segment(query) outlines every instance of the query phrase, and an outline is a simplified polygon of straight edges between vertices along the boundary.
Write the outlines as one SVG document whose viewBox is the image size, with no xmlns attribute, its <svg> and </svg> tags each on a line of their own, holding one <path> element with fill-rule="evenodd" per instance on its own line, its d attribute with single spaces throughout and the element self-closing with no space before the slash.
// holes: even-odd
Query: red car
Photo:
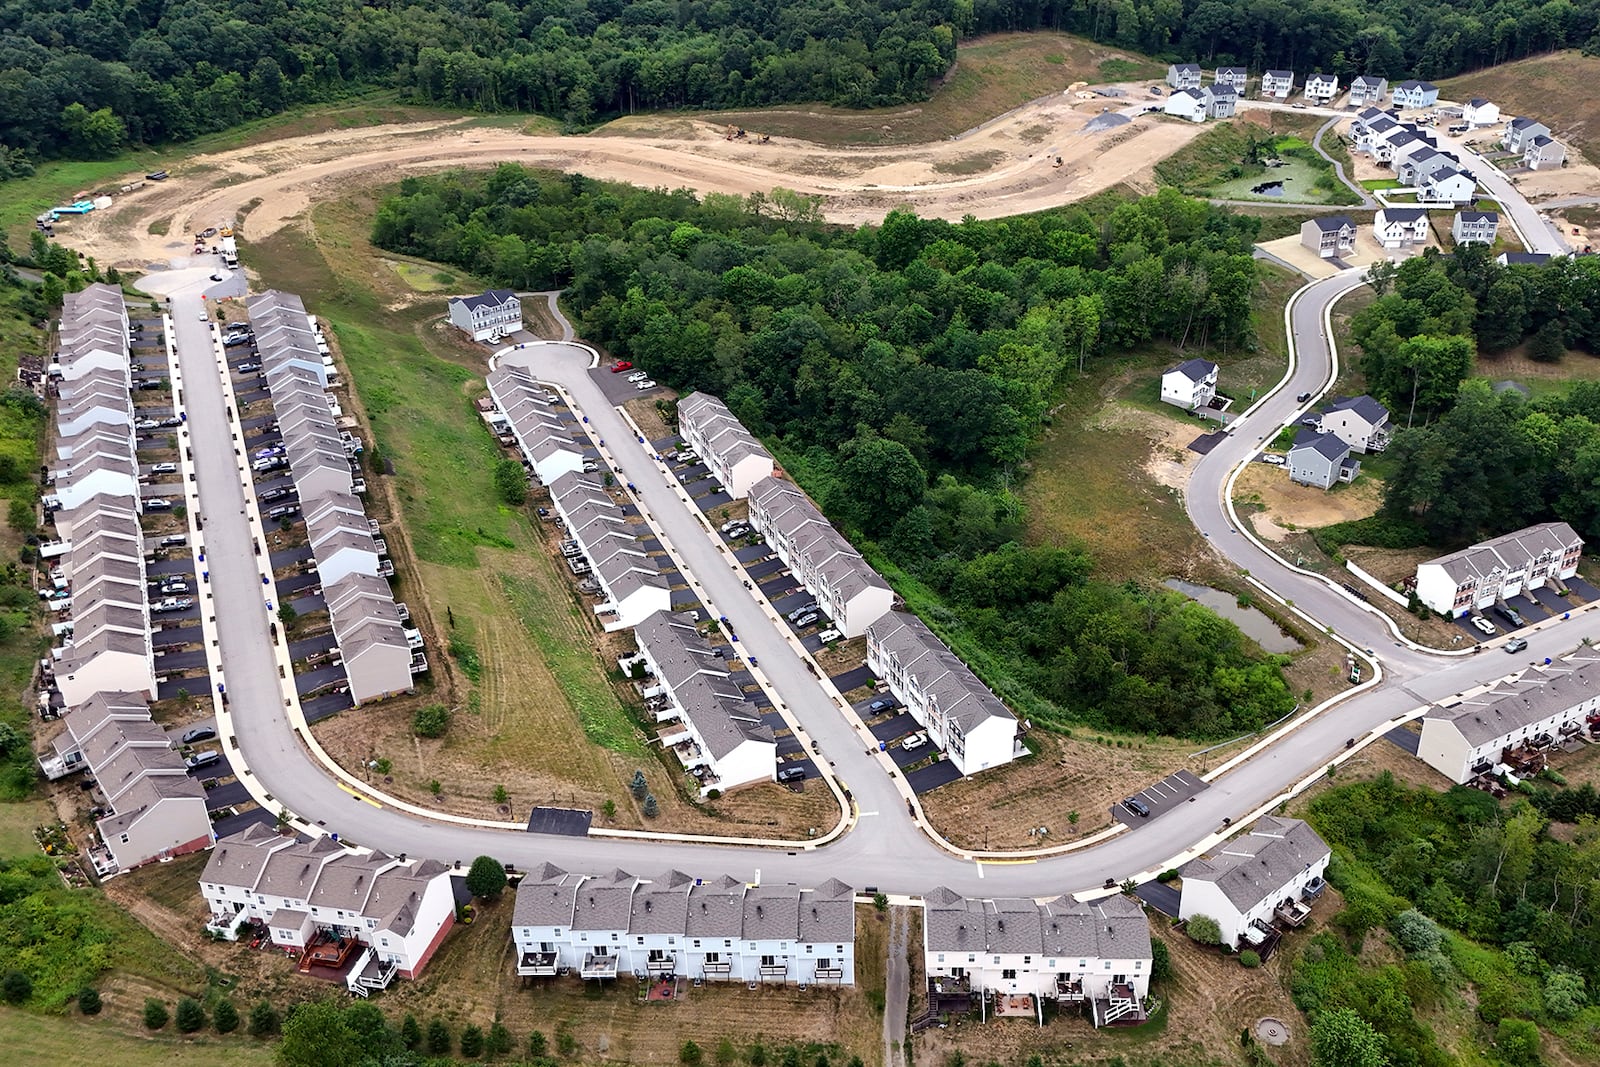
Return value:
<svg viewBox="0 0 1600 1067">
<path fill-rule="evenodd" d="M 622 360 L 617 360 L 610 367 L 611 372 L 618 373 L 632 369 L 633 365 L 630 361 Z"/>
</svg>

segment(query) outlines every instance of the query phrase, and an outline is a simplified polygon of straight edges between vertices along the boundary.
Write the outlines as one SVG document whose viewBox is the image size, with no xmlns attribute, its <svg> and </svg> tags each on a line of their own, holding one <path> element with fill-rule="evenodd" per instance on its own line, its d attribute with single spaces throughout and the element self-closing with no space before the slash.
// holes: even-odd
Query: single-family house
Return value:
<svg viewBox="0 0 1600 1067">
<path fill-rule="evenodd" d="M 1260 818 L 1245 832 L 1224 843 L 1211 853 L 1183 866 L 1179 918 L 1186 921 L 1200 914 L 1216 920 L 1225 946 L 1263 945 L 1275 923 L 1298 927 L 1309 913 L 1308 904 L 1321 893 L 1331 850 L 1305 821 L 1268 815 Z"/>
<path fill-rule="evenodd" d="M 757 482 L 772 475 L 774 468 L 773 457 L 754 435 L 749 432 L 720 399 L 701 392 L 695 392 L 681 399 L 678 406 L 679 431 L 684 440 L 706 463 L 712 473 L 733 499 L 744 499 Z"/>
<path fill-rule="evenodd" d="M 1295 81 L 1295 75 L 1293 71 L 1287 70 L 1266 70 L 1262 77 L 1260 87 L 1260 96 L 1281 99 L 1285 99 L 1292 93 Z"/>
<path fill-rule="evenodd" d="M 1349 102 L 1352 106 L 1381 104 L 1388 93 L 1388 81 L 1384 77 L 1371 75 L 1358 75 L 1351 81 Z"/>
<path fill-rule="evenodd" d="M 1539 752 L 1582 736 L 1588 717 L 1600 709 L 1600 664 L 1591 658 L 1575 658 L 1529 669 L 1516 678 L 1500 681 L 1489 691 L 1434 706 L 1422 717 L 1417 756 L 1455 783 L 1466 783 L 1478 776 L 1505 772 L 1508 757 L 1518 749 Z"/>
<path fill-rule="evenodd" d="M 1459 162 L 1456 158 L 1433 147 L 1420 142 L 1412 142 L 1402 150 L 1397 150 L 1392 162 L 1397 177 L 1404 186 L 1420 187 L 1437 174 L 1447 169 L 1459 170 Z"/>
<path fill-rule="evenodd" d="M 1176 90 L 1197 89 L 1202 85 L 1202 70 L 1198 63 L 1180 63 L 1168 65 L 1165 83 Z"/>
<path fill-rule="evenodd" d="M 1161 401 L 1186 409 L 1193 410 L 1209 406 L 1216 395 L 1219 371 L 1218 365 L 1211 361 L 1196 358 L 1187 360 L 1164 372 L 1161 381 Z"/>
<path fill-rule="evenodd" d="M 1474 98 L 1468 101 L 1462 108 L 1462 121 L 1470 127 L 1477 128 L 1497 124 L 1500 120 L 1500 109 L 1497 105 L 1483 98 Z"/>
<path fill-rule="evenodd" d="M 1021 754 L 1016 717 L 916 615 L 893 611 L 867 627 L 867 662 L 874 675 L 883 681 L 963 776 L 1010 762 Z"/>
<path fill-rule="evenodd" d="M 1430 234 L 1430 224 L 1426 209 L 1386 206 L 1375 214 L 1373 226 L 1374 236 L 1384 249 L 1403 249 L 1426 243 Z"/>
<path fill-rule="evenodd" d="M 491 289 L 479 295 L 463 297 L 451 297 L 448 303 L 449 319 L 451 324 L 471 336 L 474 341 L 492 341 L 521 330 L 523 326 L 520 301 L 514 292 L 504 289 Z"/>
<path fill-rule="evenodd" d="M 1358 453 L 1367 454 L 1384 451 L 1389 441 L 1389 411 L 1371 396 L 1364 395 L 1338 398 L 1321 412 L 1319 428 L 1322 432 L 1334 434 Z"/>
<path fill-rule="evenodd" d="M 1302 429 L 1297 435 L 1287 457 L 1286 463 L 1290 479 L 1296 483 L 1314 486 L 1326 490 L 1341 482 L 1351 482 L 1359 471 L 1359 461 L 1350 457 L 1350 446 L 1335 434 Z"/>
<path fill-rule="evenodd" d="M 1462 205 L 1470 203 L 1474 198 L 1476 191 L 1476 180 L 1472 175 L 1451 164 L 1424 176 L 1418 187 L 1418 202 L 1428 204 L 1445 204 Z"/>
<path fill-rule="evenodd" d="M 1185 119 L 1194 122 L 1203 122 L 1207 116 L 1209 93 L 1197 87 L 1174 90 L 1168 97 L 1163 109 L 1165 114 Z"/>
<path fill-rule="evenodd" d="M 1533 170 L 1552 169 L 1562 166 L 1566 158 L 1564 145 L 1546 135 L 1536 135 L 1527 140 L 1522 162 L 1523 167 Z"/>
<path fill-rule="evenodd" d="M 1240 93 L 1230 84 L 1223 83 L 1206 87 L 1207 114 L 1209 118 L 1220 119 L 1232 118 L 1235 114 Z"/>
<path fill-rule="evenodd" d="M 715 647 L 701 635 L 695 622 L 687 614 L 660 611 L 639 622 L 634 632 L 646 670 L 658 683 L 645 691 L 656 700 L 653 713 L 658 723 L 675 723 L 658 731 L 662 745 L 671 748 L 699 783 L 702 796 L 714 790 L 726 791 L 749 783 L 774 781 L 777 771 L 776 739 L 772 727 L 763 722 L 762 714 L 734 680 L 724 655 L 729 651 L 726 646 Z"/>
<path fill-rule="evenodd" d="M 1413 109 L 1435 106 L 1438 98 L 1438 87 L 1429 82 L 1411 79 L 1394 86 L 1391 92 L 1391 104 L 1404 109 Z"/>
<path fill-rule="evenodd" d="M 1507 124 L 1501 142 L 1506 151 L 1514 153 L 1525 153 L 1529 142 L 1535 137 L 1540 136 L 1548 137 L 1552 131 L 1547 125 L 1531 117 L 1522 116 L 1511 119 Z"/>
<path fill-rule="evenodd" d="M 1320 258 L 1339 258 L 1354 252 L 1356 241 L 1356 227 L 1351 219 L 1346 215 L 1316 216 L 1303 223 L 1301 229 L 1301 244 L 1317 253 Z"/>
<path fill-rule="evenodd" d="M 1033 998 L 1032 1008 L 1042 1020 L 1043 1002 L 1088 1007 L 1094 1025 L 1143 1020 L 1153 955 L 1148 922 L 1139 903 L 1121 894 L 1086 903 L 1066 896 L 1040 902 L 1027 898 L 970 898 L 940 886 L 924 896 L 923 946 L 930 1004 L 943 1007 L 946 1002 L 993 995 Z"/>
<path fill-rule="evenodd" d="M 1498 224 L 1497 212 L 1469 209 L 1456 212 L 1452 224 L 1452 238 L 1456 244 L 1474 242 L 1492 245 L 1496 239 Z"/>
<path fill-rule="evenodd" d="M 1226 85 L 1232 88 L 1236 96 L 1242 96 L 1246 89 L 1248 81 L 1248 73 L 1247 68 L 1239 66 L 1216 67 L 1213 77 L 1213 87 L 1220 85 Z"/>
<path fill-rule="evenodd" d="M 770 475 L 755 484 L 749 494 L 749 521 L 807 591 L 816 598 L 819 608 L 846 638 L 861 636 L 870 624 L 892 610 L 896 596 L 886 580 L 873 569 L 843 535 L 839 533 L 797 485 Z"/>
<path fill-rule="evenodd" d="M 1437 613 L 1458 616 L 1486 608 L 1529 589 L 1559 585 L 1576 573 L 1584 542 L 1566 522 L 1549 522 L 1522 529 L 1419 564 L 1416 573 L 1416 594 L 1422 602 Z"/>
<path fill-rule="evenodd" d="M 1326 103 L 1338 95 L 1339 91 L 1339 80 L 1335 74 L 1318 72 L 1308 76 L 1304 86 L 1304 96 L 1313 102 Z"/>
</svg>

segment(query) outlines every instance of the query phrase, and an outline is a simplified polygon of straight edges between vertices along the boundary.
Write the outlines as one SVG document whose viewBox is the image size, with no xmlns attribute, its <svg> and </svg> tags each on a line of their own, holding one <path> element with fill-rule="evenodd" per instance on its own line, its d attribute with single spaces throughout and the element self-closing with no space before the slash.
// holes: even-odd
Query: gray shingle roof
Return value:
<svg viewBox="0 0 1600 1067">
<path fill-rule="evenodd" d="M 1425 208 L 1401 207 L 1386 206 L 1380 211 L 1387 222 L 1412 223 L 1428 218 L 1428 213 Z"/>
<path fill-rule="evenodd" d="M 1303 449 L 1313 450 L 1330 461 L 1339 462 L 1348 456 L 1350 446 L 1332 433 L 1320 433 L 1303 428 L 1298 434 L 1290 451 L 1290 455 Z"/>
<path fill-rule="evenodd" d="M 710 882 L 694 886 L 690 892 L 686 934 L 691 937 L 707 937 L 738 938 L 743 928 L 743 901 L 746 884 L 729 876 L 723 876 Z"/>
<path fill-rule="evenodd" d="M 838 879 L 829 879 L 817 888 L 800 892 L 798 940 L 812 943 L 853 942 L 855 933 L 854 891 Z"/>
<path fill-rule="evenodd" d="M 1180 373 L 1191 381 L 1197 382 L 1203 380 L 1217 370 L 1217 364 L 1207 360 L 1195 358 L 1187 360 L 1169 369 L 1166 373 Z"/>
<path fill-rule="evenodd" d="M 1343 229 L 1354 229 L 1354 222 L 1346 215 L 1334 215 L 1332 216 L 1318 216 L 1310 220 L 1316 228 L 1324 232 L 1337 232 Z"/>
<path fill-rule="evenodd" d="M 1571 660 L 1563 660 L 1551 667 L 1531 669 L 1516 679 L 1499 683 L 1490 691 L 1452 706 L 1430 710 L 1426 719 L 1450 722 L 1468 743 L 1477 747 L 1573 708 L 1600 693 L 1600 663 L 1589 661 L 1574 667 Z"/>
<path fill-rule="evenodd" d="M 924 896 L 925 947 L 929 952 L 1017 954 L 1058 958 L 1151 959 L 1152 953 L 1148 922 L 1139 903 L 1119 895 L 1086 904 L 1065 896 L 1041 904 L 1026 898 L 977 899 L 964 897 L 942 886 Z"/>
<path fill-rule="evenodd" d="M 681 871 L 671 870 L 655 880 L 640 884 L 634 892 L 628 929 L 631 934 L 684 934 L 686 927 L 690 889 L 694 882 L 693 878 Z"/>
<path fill-rule="evenodd" d="M 499 307 L 516 298 L 514 292 L 507 289 L 491 289 L 480 295 L 450 298 L 449 304 L 459 304 L 470 310 L 475 310 L 485 307 Z"/>
<path fill-rule="evenodd" d="M 1482 578 L 1493 573 L 1523 570 L 1534 560 L 1546 555 L 1560 556 L 1572 545 L 1581 543 L 1581 539 L 1570 525 L 1564 522 L 1550 522 L 1524 528 L 1427 561 L 1419 566 L 1439 565 L 1458 583 L 1471 578 Z"/>
<path fill-rule="evenodd" d="M 1329 854 L 1329 848 L 1310 826 L 1302 820 L 1264 816 L 1253 825 L 1248 832 L 1223 844 L 1212 855 L 1191 861 L 1181 872 L 1185 881 L 1214 883 L 1242 913 L 1277 896 L 1294 877 Z"/>
<path fill-rule="evenodd" d="M 577 890 L 572 923 L 572 929 L 591 931 L 626 931 L 629 926 L 633 893 L 638 881 L 636 877 L 618 869 L 607 874 L 584 879 Z"/>
<path fill-rule="evenodd" d="M 879 645 L 886 654 L 916 678 L 917 686 L 950 722 L 958 724 L 964 734 L 990 719 L 1014 720 L 1015 716 L 939 638 L 916 615 L 892 611 L 868 626 L 869 642 Z"/>
<path fill-rule="evenodd" d="M 771 940 L 796 939 L 798 934 L 800 893 L 797 887 L 790 885 L 774 885 L 764 884 L 747 888 L 744 897 L 742 935 L 745 940 Z"/>
<path fill-rule="evenodd" d="M 1375 426 L 1387 421 L 1389 413 L 1383 405 L 1370 396 L 1364 394 L 1359 396 L 1338 398 L 1326 408 L 1326 412 L 1350 411 Z"/>
</svg>

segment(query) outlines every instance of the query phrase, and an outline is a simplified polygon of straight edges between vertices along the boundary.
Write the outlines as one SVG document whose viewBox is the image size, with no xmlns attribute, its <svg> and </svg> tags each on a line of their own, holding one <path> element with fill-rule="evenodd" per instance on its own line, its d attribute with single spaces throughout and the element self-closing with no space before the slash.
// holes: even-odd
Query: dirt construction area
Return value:
<svg viewBox="0 0 1600 1067">
<path fill-rule="evenodd" d="M 1252 462 L 1240 476 L 1235 485 L 1234 498 L 1237 504 L 1257 504 L 1264 510 L 1253 516 L 1253 530 L 1267 541 L 1281 541 L 1297 529 L 1314 529 L 1340 522 L 1364 518 L 1374 514 L 1381 503 L 1382 480 L 1359 474 L 1354 482 L 1327 490 L 1292 482 L 1283 467 Z"/>
<path fill-rule="evenodd" d="M 346 195 L 354 185 L 457 167 L 485 167 L 509 160 L 646 186 L 688 187 L 700 193 L 765 193 L 779 186 L 822 198 L 825 217 L 843 223 L 877 222 L 893 207 L 908 205 L 923 215 L 957 219 L 969 214 L 989 218 L 1028 213 L 1080 199 L 1140 174 L 1200 133 L 1202 125 L 1146 117 L 1098 134 L 1084 129 L 1104 105 L 1058 94 L 1030 103 L 952 140 L 891 148 L 835 148 L 795 141 L 726 140 L 722 127 L 693 119 L 655 118 L 614 124 L 601 133 L 579 137 L 530 135 L 447 120 L 324 132 L 195 157 L 173 167 L 170 181 L 138 190 L 73 226 L 73 242 L 103 263 L 136 268 L 188 254 L 187 234 L 249 218 L 244 231 L 254 240 L 270 236 L 317 202 Z"/>
</svg>

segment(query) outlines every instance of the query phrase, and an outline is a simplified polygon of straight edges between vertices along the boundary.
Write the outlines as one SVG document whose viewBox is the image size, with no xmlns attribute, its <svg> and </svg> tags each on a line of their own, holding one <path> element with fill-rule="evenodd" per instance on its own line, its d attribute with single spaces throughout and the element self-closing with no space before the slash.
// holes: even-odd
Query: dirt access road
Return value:
<svg viewBox="0 0 1600 1067">
<path fill-rule="evenodd" d="M 319 200 L 338 197 L 353 186 L 455 167 L 483 167 L 509 160 L 646 186 L 688 187 L 702 194 L 767 192 L 778 186 L 822 197 L 825 217 L 843 223 L 877 222 L 894 206 L 909 205 L 925 216 L 958 219 L 968 214 L 989 218 L 1026 213 L 1077 200 L 1141 174 L 1201 132 L 1203 126 L 1149 116 L 1100 133 L 1084 129 L 1104 105 L 1059 95 L 1039 99 L 947 141 L 891 148 L 841 148 L 788 140 L 764 144 L 726 140 L 720 127 L 688 118 L 658 117 L 616 123 L 600 133 L 580 137 L 538 136 L 472 126 L 465 119 L 330 131 L 199 156 L 173 167 L 170 181 L 146 187 L 73 224 L 72 242 L 105 264 L 137 268 L 188 254 L 188 234 L 248 217 L 244 232 L 256 240 L 272 235 Z"/>
</svg>

